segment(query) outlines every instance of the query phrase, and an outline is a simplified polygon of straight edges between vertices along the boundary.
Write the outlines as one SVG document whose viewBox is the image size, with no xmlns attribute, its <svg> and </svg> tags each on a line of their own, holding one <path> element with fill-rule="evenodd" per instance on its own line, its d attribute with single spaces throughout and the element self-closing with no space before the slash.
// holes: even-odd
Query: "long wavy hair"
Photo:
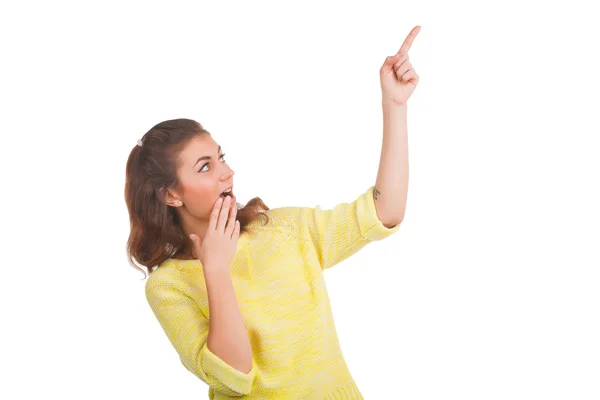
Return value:
<svg viewBox="0 0 600 400">
<path fill-rule="evenodd" d="M 166 188 L 178 189 L 180 183 L 176 173 L 178 156 L 192 138 L 211 134 L 199 123 L 190 119 L 174 119 L 160 122 L 142 136 L 142 146 L 135 145 L 128 158 L 126 166 L 125 198 L 130 220 L 130 232 L 126 248 L 128 261 L 132 266 L 145 274 L 145 278 L 164 261 L 186 248 L 187 238 L 180 223 L 179 218 L 174 208 L 166 204 Z M 240 224 L 240 234 L 248 230 L 247 225 L 260 216 L 269 217 L 263 212 L 269 209 L 259 197 L 254 197 L 243 208 L 239 203 L 236 218 Z M 137 266 L 136 262 L 147 269 L 148 273 Z"/>
</svg>

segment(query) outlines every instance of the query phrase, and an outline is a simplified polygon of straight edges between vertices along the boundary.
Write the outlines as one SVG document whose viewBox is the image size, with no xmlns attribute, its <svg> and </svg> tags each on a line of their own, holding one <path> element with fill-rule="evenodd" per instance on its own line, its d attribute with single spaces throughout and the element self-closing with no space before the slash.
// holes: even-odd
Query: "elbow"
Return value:
<svg viewBox="0 0 600 400">
<path fill-rule="evenodd" d="M 233 367 L 211 351 L 205 343 L 202 347 L 199 357 L 194 364 L 196 371 L 196 375 L 204 381 L 216 391 L 232 397 L 238 397 L 250 394 L 252 390 L 257 372 L 257 366 L 255 361 L 252 357 L 250 370 L 246 373 L 247 367 L 242 370 Z"/>
<path fill-rule="evenodd" d="M 382 223 L 385 227 L 389 229 L 393 228 L 402 223 L 404 218 L 404 214 L 401 215 L 401 216 L 390 219 L 383 221 L 382 222 Z"/>
<path fill-rule="evenodd" d="M 375 208 L 377 217 L 384 226 L 389 229 L 394 227 L 399 224 L 403 221 L 405 212 L 404 208 L 397 208 L 393 209 L 389 207 L 383 205 L 379 202 L 375 202 Z"/>
<path fill-rule="evenodd" d="M 402 223 L 404 219 L 404 211 L 401 212 L 401 213 L 392 220 L 393 224 L 393 226 L 397 225 Z"/>
</svg>

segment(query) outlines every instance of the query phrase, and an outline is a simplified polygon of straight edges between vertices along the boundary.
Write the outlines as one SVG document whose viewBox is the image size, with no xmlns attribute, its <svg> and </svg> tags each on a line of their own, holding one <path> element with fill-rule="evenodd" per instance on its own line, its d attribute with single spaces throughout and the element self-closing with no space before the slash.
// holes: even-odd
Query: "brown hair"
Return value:
<svg viewBox="0 0 600 400">
<path fill-rule="evenodd" d="M 145 272 L 135 264 L 134 260 L 148 269 L 148 274 L 152 273 L 154 267 L 186 248 L 187 238 L 179 222 L 179 218 L 174 208 L 165 203 L 166 188 L 177 188 L 180 183 L 176 173 L 178 166 L 178 155 L 193 137 L 211 134 L 199 123 L 190 119 L 174 119 L 161 122 L 150 129 L 142 138 L 142 146 L 135 145 L 128 158 L 126 166 L 125 198 L 130 220 L 130 231 L 126 250 L 129 263 L 138 270 Z M 258 217 L 262 216 L 269 217 L 263 212 L 269 209 L 259 197 L 254 197 L 242 208 L 237 210 L 236 220 L 240 222 L 240 234 L 248 230 L 247 225 Z"/>
</svg>

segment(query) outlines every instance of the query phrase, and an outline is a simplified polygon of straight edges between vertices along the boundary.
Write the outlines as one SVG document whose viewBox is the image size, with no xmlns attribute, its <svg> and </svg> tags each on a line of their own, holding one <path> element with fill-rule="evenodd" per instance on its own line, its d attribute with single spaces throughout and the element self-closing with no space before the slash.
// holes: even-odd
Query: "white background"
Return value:
<svg viewBox="0 0 600 400">
<path fill-rule="evenodd" d="M 600 191 L 598 22 L 587 2 L 372 1 L 367 3 L 301 2 L 214 2 L 40 1 L 3 3 L 0 9 L 2 154 L 2 320 L 0 397 L 6 399 L 207 398 L 208 387 L 184 368 L 145 300 L 143 275 L 127 264 L 125 250 L 130 225 L 124 199 L 125 161 L 136 142 L 150 127 L 166 119 L 192 118 L 204 125 L 222 147 L 235 174 L 234 185 L 240 203 L 259 195 L 269 207 L 333 205 L 353 200 L 375 182 L 383 137 L 379 69 L 387 56 L 394 55 L 414 25 L 422 27 L 408 55 L 421 80 L 408 103 L 410 181 L 406 216 L 399 233 L 371 245 L 325 273 L 342 348 L 353 377 L 366 399 L 600 399 Z"/>
</svg>

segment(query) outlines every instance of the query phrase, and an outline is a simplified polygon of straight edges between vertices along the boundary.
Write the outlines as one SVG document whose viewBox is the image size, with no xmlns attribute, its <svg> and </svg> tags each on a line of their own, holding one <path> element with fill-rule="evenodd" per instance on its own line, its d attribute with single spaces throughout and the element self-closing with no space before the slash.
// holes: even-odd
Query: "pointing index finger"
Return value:
<svg viewBox="0 0 600 400">
<path fill-rule="evenodd" d="M 407 53 L 411 46 L 414 40 L 414 39 L 419 32 L 420 30 L 420 26 L 415 26 L 408 35 L 405 40 L 398 52 L 399 53 Z"/>
</svg>

